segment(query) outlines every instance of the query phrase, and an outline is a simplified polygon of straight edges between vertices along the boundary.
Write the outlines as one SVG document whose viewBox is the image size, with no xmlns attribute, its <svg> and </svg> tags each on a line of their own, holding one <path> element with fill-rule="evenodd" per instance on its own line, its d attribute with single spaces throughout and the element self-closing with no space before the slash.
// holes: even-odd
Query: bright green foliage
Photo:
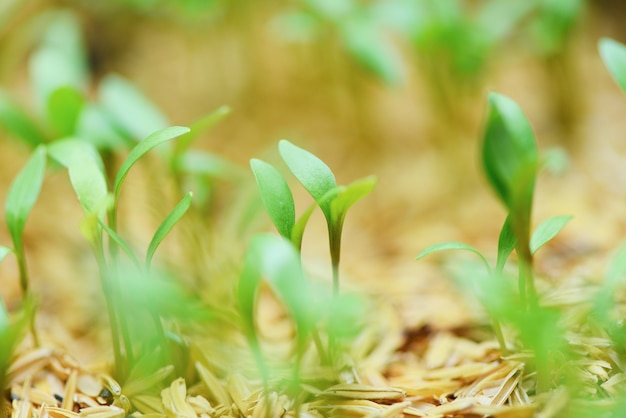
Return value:
<svg viewBox="0 0 626 418">
<path fill-rule="evenodd" d="M 46 148 L 40 145 L 33 153 L 28 161 L 14 180 L 10 188 L 5 202 L 6 220 L 16 251 L 21 251 L 22 243 L 22 234 L 27 218 L 39 195 L 43 181 L 46 165 Z"/>
<path fill-rule="evenodd" d="M 113 193 L 116 200 L 119 196 L 120 189 L 123 182 L 131 168 L 142 156 L 157 146 L 165 142 L 189 132 L 189 128 L 185 127 L 172 126 L 160 130 L 151 134 L 136 145 L 131 151 L 127 158 L 121 165 L 114 182 Z"/>
<path fill-rule="evenodd" d="M 600 54 L 606 66 L 609 70 L 611 74 L 623 91 L 626 91 L 626 46 L 612 39 L 604 38 L 599 41 L 599 48 Z"/>
<path fill-rule="evenodd" d="M 138 141 L 158 130 L 162 130 L 168 126 L 167 119 L 158 108 L 154 105 L 133 85 L 119 76 L 111 75 L 104 78 L 99 87 L 99 98 L 103 108 L 107 114 L 114 122 L 117 128 L 126 136 Z"/>
<path fill-rule="evenodd" d="M 261 197 L 263 203 L 269 215 L 280 234 L 287 239 L 291 239 L 293 230 L 295 223 L 295 206 L 292 193 L 287 183 L 278 170 L 271 165 L 263 161 L 253 158 L 250 162 L 251 168 L 255 176 Z"/>
<path fill-rule="evenodd" d="M 530 249 L 532 254 L 533 254 L 544 245 L 556 236 L 572 218 L 572 216 L 555 216 L 545 220 L 537 227 L 532 236 L 530 242 Z"/>
<path fill-rule="evenodd" d="M 334 175 L 329 167 L 315 155 L 297 146 L 286 140 L 279 141 L 279 150 L 283 159 L 293 174 L 319 205 L 329 223 L 331 218 L 330 205 L 330 199 L 328 199 L 328 193 L 336 188 L 337 184 Z"/>
<path fill-rule="evenodd" d="M 137 257 L 129 244 L 113 229 L 101 220 L 98 220 L 98 224 L 109 236 L 129 258 L 130 260 L 137 269 L 140 270 L 141 265 Z"/>
<path fill-rule="evenodd" d="M 35 147 L 45 141 L 45 137 L 39 128 L 21 108 L 11 100 L 7 93 L 2 89 L 0 89 L 0 123 L 8 133 L 22 140 L 30 146 Z"/>
<path fill-rule="evenodd" d="M 171 230 L 185 214 L 191 205 L 192 201 L 192 193 L 188 192 L 158 227 L 149 244 L 146 255 L 146 267 L 149 268 L 152 259 L 157 248 Z"/>
<path fill-rule="evenodd" d="M 108 190 L 102 161 L 95 147 L 89 143 L 75 138 L 71 138 L 55 142 L 49 146 L 49 155 L 68 169 L 70 180 L 78 198 L 86 214 L 100 214 L 105 212 L 108 196 Z"/>
</svg>

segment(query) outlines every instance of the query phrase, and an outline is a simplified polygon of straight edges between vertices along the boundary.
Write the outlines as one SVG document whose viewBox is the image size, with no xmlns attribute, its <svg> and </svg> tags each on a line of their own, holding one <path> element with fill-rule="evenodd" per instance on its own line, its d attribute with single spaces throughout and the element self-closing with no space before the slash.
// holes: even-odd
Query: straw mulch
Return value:
<svg viewBox="0 0 626 418">
<path fill-rule="evenodd" d="M 11 414 L 13 418 L 43 417 L 60 418 L 88 417 L 105 418 L 123 417 L 127 415 L 153 417 L 266 417 L 295 417 L 297 407 L 301 417 L 484 417 L 512 418 L 567 416 L 571 408 L 598 412 L 612 408 L 611 396 L 624 389 L 626 376 L 610 340 L 597 331 L 591 332 L 588 327 L 569 324 L 566 340 L 575 356 L 566 357 L 568 364 L 558 365 L 575 371 L 579 381 L 578 395 L 561 387 L 535 396 L 535 376 L 532 370 L 532 354 L 515 348 L 509 356 L 502 356 L 487 327 L 476 324 L 445 330 L 427 326 L 408 330 L 397 311 L 383 308 L 377 313 L 378 323 L 366 328 L 353 343 L 337 379 L 336 372 L 324 370 L 317 362 L 304 359 L 301 374 L 299 405 L 283 391 L 264 393 L 260 380 L 247 378 L 241 372 L 212 367 L 210 361 L 196 361 L 193 365 L 197 379 L 193 383 L 173 375 L 171 366 L 122 387 L 106 373 L 107 368 L 100 365 L 83 366 L 66 351 L 51 347 L 32 348 L 25 344 L 19 350 L 9 370 Z M 575 289 L 557 290 L 546 294 L 543 303 L 561 309 L 564 321 L 578 321 L 589 311 L 583 296 L 591 292 L 587 286 Z M 327 387 L 306 383 L 324 381 L 324 375 L 333 374 Z M 254 367 L 247 357 L 239 367 Z M 586 401 L 580 400 L 580 391 L 586 395 Z"/>
</svg>

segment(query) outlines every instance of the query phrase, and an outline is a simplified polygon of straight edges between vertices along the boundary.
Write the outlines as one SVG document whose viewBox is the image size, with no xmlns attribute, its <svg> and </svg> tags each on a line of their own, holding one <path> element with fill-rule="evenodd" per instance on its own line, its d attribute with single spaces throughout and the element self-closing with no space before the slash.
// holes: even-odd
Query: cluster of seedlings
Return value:
<svg viewBox="0 0 626 418">
<path fill-rule="evenodd" d="M 212 416 L 337 416 L 316 395 L 380 401 L 397 406 L 385 410 L 385 416 L 430 415 L 411 404 L 402 388 L 373 388 L 359 383 L 357 361 L 351 357 L 351 343 L 367 329 L 370 315 L 365 308 L 368 300 L 339 290 L 342 229 L 349 208 L 372 191 L 377 179 L 369 176 L 345 186 L 338 185 L 332 170 L 315 155 L 285 140 L 279 142 L 279 152 L 289 170 L 315 201 L 298 217 L 289 183 L 275 166 L 255 158 L 250 163 L 263 205 L 280 235 L 262 234 L 252 237 L 235 284 L 233 304 L 213 305 L 180 284 L 174 272 L 152 266 L 157 249 L 177 223 L 194 208 L 192 193 L 183 191 L 183 173 L 210 175 L 218 159 L 189 148 L 194 139 L 228 112 L 220 108 L 190 127 L 163 126 L 165 119 L 122 79 L 108 79 L 101 87 L 100 101 L 90 101 L 85 93 L 87 78 L 75 25 L 65 16 L 49 32 L 45 43 L 32 59 L 33 77 L 44 118 L 37 122 L 4 94 L 0 94 L 0 121 L 8 132 L 34 148 L 30 158 L 12 183 L 5 202 L 7 225 L 13 245 L 0 247 L 0 260 L 12 254 L 16 257 L 23 296 L 21 307 L 10 314 L 0 302 L 0 387 L 7 387 L 6 376 L 21 338 L 28 331 L 35 346 L 39 344 L 36 324 L 37 298 L 31 290 L 23 238 L 24 227 L 49 170 L 65 169 L 85 215 L 80 229 L 92 249 L 106 303 L 114 360 L 106 395 L 115 408 L 111 416 L 134 414 L 196 416 L 199 409 Z M 427 248 L 417 258 L 442 250 L 468 250 L 478 255 L 485 269 L 465 269 L 465 277 L 491 317 L 502 357 L 523 359 L 526 391 L 537 398 L 558 392 L 584 401 L 611 400 L 598 403 L 604 416 L 619 416 L 626 411 L 626 398 L 623 391 L 625 342 L 615 292 L 622 286 L 626 271 L 626 250 L 619 253 L 604 282 L 583 305 L 567 309 L 546 304 L 534 283 L 533 255 L 568 223 L 570 216 L 550 217 L 533 231 L 531 218 L 535 181 L 539 165 L 534 134 L 519 105 L 501 94 L 491 94 L 482 144 L 483 167 L 489 182 L 509 213 L 499 235 L 495 269 L 477 249 L 463 243 L 449 242 Z M 160 145 L 161 161 L 181 189 L 180 199 L 156 229 L 146 249 L 139 253 L 118 228 L 119 201 L 126 177 L 142 158 Z M 332 289 L 306 277 L 300 252 L 308 220 L 318 206 L 326 220 L 332 273 Z M 268 285 L 287 313 L 293 330 L 291 346 L 277 350 L 259 330 L 258 304 Z M 580 372 L 593 359 L 570 344 L 572 332 L 609 340 L 604 362 L 607 380 L 590 382 Z M 626 90 L 626 47 L 606 38 L 599 47 L 606 64 L 622 88 Z M 240 397 L 257 395 L 253 407 L 230 400 L 222 386 L 239 387 L 237 379 L 252 381 L 256 391 Z M 201 381 L 222 409 L 212 408 L 204 397 L 186 400 L 186 387 Z M 131 119 L 119 107 L 116 98 L 143 111 L 139 120 Z M 586 410 L 561 407 L 563 416 L 585 416 Z M 517 257 L 517 272 L 511 273 L 508 259 L 514 251 Z M 130 150 L 118 166 L 115 155 L 126 147 Z M 165 407 L 155 406 L 154 394 L 161 394 Z M 42 71 L 50 66 L 63 67 L 64 71 Z M 206 350 L 207 341 L 223 346 Z M 253 372 L 246 362 L 256 364 Z"/>
</svg>

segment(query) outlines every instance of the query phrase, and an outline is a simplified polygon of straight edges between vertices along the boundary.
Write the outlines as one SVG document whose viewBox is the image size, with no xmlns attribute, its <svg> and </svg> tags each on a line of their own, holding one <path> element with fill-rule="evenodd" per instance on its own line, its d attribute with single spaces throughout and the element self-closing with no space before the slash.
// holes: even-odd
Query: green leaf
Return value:
<svg viewBox="0 0 626 418">
<path fill-rule="evenodd" d="M 93 145 L 80 139 L 74 138 L 69 138 L 53 142 L 49 147 L 49 155 L 68 169 L 70 180 L 73 188 L 86 214 L 99 214 L 106 209 L 108 198 L 108 191 L 103 163 L 97 151 Z"/>
<path fill-rule="evenodd" d="M 502 201 L 514 216 L 529 217 L 538 163 L 537 147 L 532 129 L 521 109 L 514 101 L 507 97 L 492 92 L 489 96 L 489 116 L 483 139 L 483 147 L 482 152 L 484 169 L 489 181 Z"/>
<path fill-rule="evenodd" d="M 212 128 L 224 118 L 231 113 L 231 108 L 227 106 L 222 106 L 194 122 L 190 126 L 190 132 L 184 135 L 179 139 L 174 147 L 174 157 L 176 158 L 187 150 L 193 141 L 197 139 L 197 137 L 203 134 Z"/>
<path fill-rule="evenodd" d="M 28 216 L 39 195 L 43 181 L 46 165 L 46 150 L 45 146 L 41 145 L 36 148 L 26 164 L 15 178 L 8 192 L 5 203 L 6 217 L 6 222 L 15 247 L 17 249 L 21 248 L 23 230 Z"/>
<path fill-rule="evenodd" d="M 256 159 L 251 159 L 250 165 L 255 177 L 258 186 L 262 201 L 272 221 L 281 235 L 290 240 L 295 221 L 295 207 L 293 197 L 290 189 L 287 183 L 278 170 L 271 165 L 263 161 Z"/>
<path fill-rule="evenodd" d="M 149 267 L 154 254 L 159 245 L 171 230 L 187 211 L 192 203 L 192 193 L 188 192 L 168 215 L 157 229 L 148 247 L 146 258 L 146 266 Z"/>
<path fill-rule="evenodd" d="M 168 121 L 164 114 L 145 96 L 132 84 L 121 77 L 114 75 L 109 75 L 101 83 L 99 89 L 100 103 L 113 122 L 127 135 L 136 140 L 140 140 L 158 130 L 165 129 L 168 125 Z"/>
<path fill-rule="evenodd" d="M 326 199 L 327 193 L 337 187 L 336 181 L 334 175 L 328 166 L 317 157 L 311 153 L 297 146 L 286 140 L 279 141 L 279 151 L 283 159 L 293 174 L 303 186 L 307 190 L 320 206 L 329 223 L 331 218 L 330 201 Z"/>
<path fill-rule="evenodd" d="M 145 154 L 157 146 L 163 143 L 186 133 L 189 132 L 189 128 L 185 127 L 174 126 L 165 128 L 153 133 L 138 143 L 131 151 L 127 158 L 121 165 L 114 182 L 114 199 L 117 200 L 121 186 L 132 166 Z"/>
<path fill-rule="evenodd" d="M 9 254 L 13 252 L 13 249 L 10 248 L 5 246 L 0 246 L 0 262 L 2 262 L 5 257 Z"/>
<path fill-rule="evenodd" d="M 84 99 L 81 93 L 73 87 L 68 86 L 64 86 L 56 89 L 52 92 L 48 98 L 47 107 L 47 113 L 50 122 L 59 136 L 63 137 L 73 135 L 75 132 L 78 119 L 82 108 L 84 104 Z"/>
<path fill-rule="evenodd" d="M 511 224 L 510 215 L 505 221 L 499 235 L 498 246 L 498 251 L 496 265 L 496 271 L 501 274 L 503 270 L 506 263 L 506 261 L 517 245 L 517 239 L 512 228 Z"/>
<path fill-rule="evenodd" d="M 45 142 L 45 137 L 36 124 L 22 109 L 13 102 L 3 89 L 0 89 L 0 123 L 8 133 L 23 141 L 30 146 L 34 147 Z"/>
<path fill-rule="evenodd" d="M 543 221 L 537 228 L 533 234 L 530 241 L 530 248 L 532 255 L 540 248 L 556 236 L 573 217 L 571 216 L 554 216 Z"/>
<path fill-rule="evenodd" d="M 436 252 L 452 250 L 459 250 L 468 251 L 473 253 L 477 255 L 485 266 L 487 271 L 491 273 L 491 268 L 488 262 L 481 252 L 475 248 L 469 245 L 459 242 L 445 242 L 437 244 L 428 247 L 421 252 L 416 258 L 418 260 L 426 256 Z"/>
<path fill-rule="evenodd" d="M 599 48 L 600 54 L 606 66 L 615 80 L 624 92 L 626 92 L 626 46 L 621 43 L 609 38 L 602 38 L 599 42 Z"/>
<path fill-rule="evenodd" d="M 358 201 L 369 194 L 375 188 L 378 179 L 374 176 L 370 176 L 356 181 L 342 189 L 330 203 L 331 215 L 336 228 L 341 228 L 346 215 L 349 208 Z"/>
</svg>

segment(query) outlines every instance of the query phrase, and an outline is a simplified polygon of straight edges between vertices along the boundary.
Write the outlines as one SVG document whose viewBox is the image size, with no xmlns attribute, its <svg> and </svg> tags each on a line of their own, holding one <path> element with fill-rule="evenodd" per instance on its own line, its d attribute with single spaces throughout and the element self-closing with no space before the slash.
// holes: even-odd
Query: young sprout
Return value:
<svg viewBox="0 0 626 418">
<path fill-rule="evenodd" d="M 482 151 L 483 168 L 492 187 L 509 212 L 509 220 L 512 232 L 516 239 L 515 249 L 519 259 L 519 291 L 522 305 L 529 307 L 535 305 L 537 297 L 532 272 L 532 253 L 529 245 L 530 239 L 531 214 L 535 180 L 538 167 L 538 157 L 535 139 L 531 127 L 521 109 L 512 99 L 492 92 L 489 97 L 489 114 L 483 138 Z"/>
<path fill-rule="evenodd" d="M 366 177 L 347 186 L 337 186 L 335 177 L 330 168 L 316 156 L 286 140 L 280 140 L 279 145 L 280 154 L 292 173 L 313 198 L 322 211 L 327 223 L 333 278 L 333 291 L 336 296 L 339 290 L 339 268 L 341 253 L 341 240 L 344 222 L 348 210 L 352 205 L 372 191 L 376 183 L 376 177 Z M 316 205 L 314 205 L 304 212 L 300 219 L 296 221 L 295 210 L 292 193 L 284 178 L 273 166 L 260 160 L 253 159 L 250 164 L 256 179 L 264 206 L 281 235 L 293 242 L 297 249 L 300 249 L 302 238 L 306 224 Z"/>
</svg>

